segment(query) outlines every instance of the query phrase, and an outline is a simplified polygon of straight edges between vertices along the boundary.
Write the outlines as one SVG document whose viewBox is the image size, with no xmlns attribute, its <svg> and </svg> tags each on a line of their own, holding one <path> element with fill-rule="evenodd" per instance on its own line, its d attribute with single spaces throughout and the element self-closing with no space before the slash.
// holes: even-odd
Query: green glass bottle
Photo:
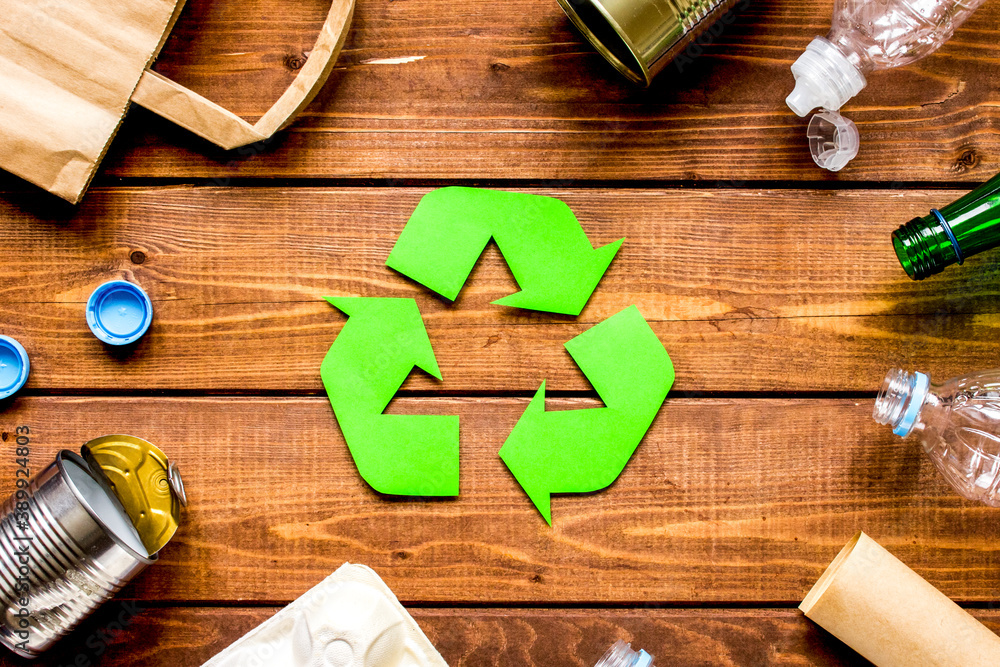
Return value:
<svg viewBox="0 0 1000 667">
<path fill-rule="evenodd" d="M 940 210 L 932 209 L 928 216 L 914 218 L 893 232 L 892 237 L 895 252 L 906 273 L 914 280 L 921 280 L 942 271 L 946 267 L 953 264 L 962 264 L 968 257 L 1000 245 L 1000 174 L 981 186 Z"/>
</svg>

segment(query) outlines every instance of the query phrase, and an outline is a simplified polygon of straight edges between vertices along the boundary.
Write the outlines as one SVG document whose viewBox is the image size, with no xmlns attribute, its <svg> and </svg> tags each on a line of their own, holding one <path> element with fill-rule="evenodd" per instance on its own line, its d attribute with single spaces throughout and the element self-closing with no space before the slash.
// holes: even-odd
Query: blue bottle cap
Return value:
<svg viewBox="0 0 1000 667">
<path fill-rule="evenodd" d="M 930 385 L 929 376 L 920 372 L 914 372 L 910 395 L 909 402 L 903 415 L 899 422 L 895 425 L 893 432 L 896 436 L 907 437 L 910 433 L 914 426 L 917 418 L 928 394 Z"/>
<path fill-rule="evenodd" d="M 6 399 L 21 389 L 27 381 L 30 367 L 29 359 L 24 347 L 12 338 L 0 334 L 0 399 Z"/>
<path fill-rule="evenodd" d="M 640 650 L 632 667 L 650 667 L 653 663 L 653 658 L 650 654 L 643 650 Z"/>
<path fill-rule="evenodd" d="M 87 306 L 87 321 L 91 330 L 98 339 L 110 345 L 126 345 L 134 342 L 146 333 L 152 321 L 153 311 L 152 303 L 148 296 L 138 285 L 125 281 L 117 280 L 100 285 L 90 296 Z"/>
</svg>

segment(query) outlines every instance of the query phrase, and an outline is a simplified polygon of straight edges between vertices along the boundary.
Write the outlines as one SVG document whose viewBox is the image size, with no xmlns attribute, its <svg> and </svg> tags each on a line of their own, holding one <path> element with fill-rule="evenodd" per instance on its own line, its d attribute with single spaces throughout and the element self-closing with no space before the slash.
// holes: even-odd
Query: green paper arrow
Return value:
<svg viewBox="0 0 1000 667">
<path fill-rule="evenodd" d="M 546 412 L 544 381 L 499 452 L 500 456 L 547 522 L 551 525 L 551 494 L 592 492 L 605 488 L 617 479 L 653 421 L 674 380 L 673 366 L 668 354 L 635 306 L 631 306 L 569 341 L 564 346 L 596 390 L 607 408 Z"/>
<path fill-rule="evenodd" d="M 390 253 L 386 265 L 453 301 L 459 293 L 491 237 L 495 240 L 521 290 L 494 303 L 507 306 L 579 316 L 624 239 L 595 250 L 569 207 L 560 200 L 551 197 L 460 187 L 448 187 L 433 191 L 422 198 Z"/>
<path fill-rule="evenodd" d="M 321 366 L 321 376 L 336 417 L 361 476 L 377 491 L 386 494 L 424 496 L 454 496 L 459 494 L 459 418 L 455 416 L 407 415 L 386 415 L 382 413 L 415 365 L 440 380 L 441 375 L 416 302 L 412 299 L 327 297 L 328 302 L 350 317 L 332 345 Z"/>
</svg>

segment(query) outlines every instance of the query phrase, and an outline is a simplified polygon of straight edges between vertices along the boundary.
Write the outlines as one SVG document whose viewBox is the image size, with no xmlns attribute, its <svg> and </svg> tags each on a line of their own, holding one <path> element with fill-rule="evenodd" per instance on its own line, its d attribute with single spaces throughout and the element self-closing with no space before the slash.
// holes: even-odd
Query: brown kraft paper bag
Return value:
<svg viewBox="0 0 1000 667">
<path fill-rule="evenodd" d="M 149 69 L 181 11 L 183 0 L 0 0 L 0 167 L 72 203 L 80 202 L 132 101 L 229 150 L 265 139 L 289 124 L 314 97 L 328 77 L 342 47 L 353 16 L 354 0 L 335 0 L 306 63 L 289 88 L 269 111 L 253 125 L 218 105 Z"/>
</svg>

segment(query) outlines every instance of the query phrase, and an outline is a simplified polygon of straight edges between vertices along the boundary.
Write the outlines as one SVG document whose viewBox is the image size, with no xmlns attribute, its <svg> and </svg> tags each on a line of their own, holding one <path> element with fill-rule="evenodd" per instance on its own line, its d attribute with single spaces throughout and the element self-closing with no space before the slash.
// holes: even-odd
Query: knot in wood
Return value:
<svg viewBox="0 0 1000 667">
<path fill-rule="evenodd" d="M 956 160 L 955 165 L 956 170 L 962 172 L 974 169 L 978 164 L 980 160 L 979 154 L 975 150 L 970 148 L 963 151 Z"/>
<path fill-rule="evenodd" d="M 302 68 L 305 64 L 307 60 L 307 56 L 304 54 L 292 54 L 284 57 L 284 64 L 291 70 L 296 71 Z"/>
</svg>

